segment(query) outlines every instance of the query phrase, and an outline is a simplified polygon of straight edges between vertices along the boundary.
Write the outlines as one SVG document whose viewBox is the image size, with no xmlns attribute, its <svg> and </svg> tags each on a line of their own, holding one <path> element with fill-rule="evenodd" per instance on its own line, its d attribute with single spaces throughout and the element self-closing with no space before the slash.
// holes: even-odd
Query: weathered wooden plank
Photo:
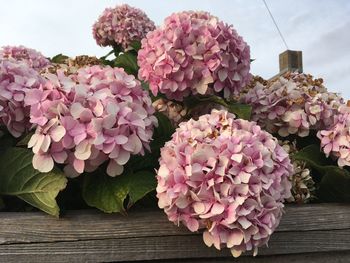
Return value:
<svg viewBox="0 0 350 263">
<path fill-rule="evenodd" d="M 82 240 L 116 238 L 114 239 L 137 237 L 179 235 L 191 235 L 190 231 L 175 226 L 167 220 L 163 212 L 159 210 L 155 211 L 133 211 L 126 217 L 118 214 L 110 215 L 104 214 L 94 210 L 70 211 L 60 219 L 54 218 L 39 212 L 31 213 L 0 213 L 0 244 L 26 243 L 35 242 L 75 241 Z M 350 204 L 316 204 L 314 205 L 287 205 L 286 212 L 276 232 L 287 231 L 296 231 L 346 229 L 350 229 Z"/>
<path fill-rule="evenodd" d="M 313 253 L 298 254 L 286 255 L 264 256 L 258 256 L 254 258 L 248 257 L 241 257 L 238 259 L 234 259 L 229 257 L 223 258 L 217 258 L 207 259 L 203 258 L 197 259 L 181 259 L 181 261 L 177 260 L 166 260 L 168 261 L 161 260 L 151 261 L 154 263 L 166 262 L 167 263 L 179 263 L 177 262 L 186 263 L 247 263 L 269 263 L 273 262 L 280 263 L 338 263 L 350 263 L 350 251 L 344 251 L 342 252 Z M 144 262 L 151 262 L 149 261 L 141 261 Z"/>
<path fill-rule="evenodd" d="M 111 239 L 59 242 L 20 244 L 0 245 L 0 256 L 1 262 L 13 263 L 22 262 L 112 262 L 145 260 L 164 260 L 168 259 L 211 258 L 229 257 L 233 261 L 228 250 L 218 251 L 213 248 L 208 248 L 203 244 L 201 235 L 191 235 L 187 236 L 142 237 L 135 238 Z M 346 230 L 320 231 L 294 232 L 277 232 L 272 237 L 268 248 L 261 248 L 258 255 L 298 254 L 312 252 L 343 251 L 349 252 L 350 248 L 350 229 Z"/>
</svg>

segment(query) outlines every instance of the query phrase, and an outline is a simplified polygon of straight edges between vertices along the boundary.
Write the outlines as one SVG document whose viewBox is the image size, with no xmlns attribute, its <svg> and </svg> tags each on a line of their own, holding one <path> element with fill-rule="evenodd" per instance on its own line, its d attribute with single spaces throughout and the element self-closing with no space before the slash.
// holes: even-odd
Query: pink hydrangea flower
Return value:
<svg viewBox="0 0 350 263">
<path fill-rule="evenodd" d="M 139 78 L 149 82 L 151 91 L 155 95 L 159 92 L 165 94 L 168 99 L 172 99 L 181 100 L 185 97 L 191 94 L 208 94 L 221 93 L 225 97 L 229 97 L 239 92 L 250 80 L 250 51 L 249 47 L 233 28 L 206 12 L 182 12 L 173 14 L 166 19 L 163 26 L 149 33 L 146 38 L 142 40 L 142 47 L 138 54 Z"/>
<path fill-rule="evenodd" d="M 0 60 L 5 59 L 12 58 L 16 60 L 22 61 L 26 63 L 32 68 L 38 71 L 40 71 L 46 68 L 51 65 L 51 62 L 39 52 L 33 49 L 22 46 L 4 46 L 0 51 Z"/>
<path fill-rule="evenodd" d="M 120 45 L 126 50 L 133 41 L 141 41 L 146 35 L 150 31 L 154 30 L 155 28 L 154 22 L 150 20 L 146 14 L 140 9 L 131 7 L 127 4 L 123 4 L 114 8 L 109 8 L 105 9 L 103 13 L 99 18 L 97 22 L 93 26 L 93 35 L 98 45 L 103 46 L 112 46 L 116 44 Z"/>
<path fill-rule="evenodd" d="M 350 166 L 350 106 L 344 105 L 339 108 L 338 113 L 335 118 L 335 123 L 330 127 L 328 129 L 322 130 L 317 133 L 317 137 L 321 140 L 321 147 L 326 156 L 332 156 L 337 158 L 338 166 L 342 167 L 345 166 Z"/>
<path fill-rule="evenodd" d="M 33 166 L 42 172 L 50 171 L 53 167 L 54 162 L 66 164 L 65 171 L 68 176 L 76 176 L 86 171 L 90 172 L 94 170 L 105 161 L 110 160 L 106 172 L 111 176 L 120 175 L 123 171 L 123 167 L 133 154 L 144 154 L 145 150 L 150 150 L 149 145 L 153 132 L 153 127 L 157 124 L 150 98 L 146 92 L 142 90 L 140 82 L 133 76 L 126 74 L 123 69 L 97 66 L 81 68 L 77 73 L 67 77 L 60 71 L 57 76 L 49 73 L 45 76 L 51 81 L 26 95 L 26 103 L 31 106 L 31 122 L 38 126 L 28 145 L 34 151 Z"/>
<path fill-rule="evenodd" d="M 2 125 L 6 126 L 10 133 L 15 137 L 19 137 L 31 128 L 31 125 L 29 121 L 29 107 L 25 106 L 24 100 L 26 92 L 30 90 L 39 88 L 41 84 L 45 82 L 35 70 L 29 67 L 26 63 L 12 59 L 4 59 L 0 61 L 0 126 Z"/>
<path fill-rule="evenodd" d="M 309 135 L 310 130 L 315 130 L 324 129 L 334 123 L 334 117 L 338 107 L 343 103 L 343 99 L 335 93 L 328 92 L 322 84 L 322 79 L 313 79 L 311 75 L 307 75 L 302 73 L 286 73 L 286 74 L 274 80 L 267 83 L 267 85 L 257 82 L 254 87 L 240 98 L 241 102 L 252 105 L 252 120 L 256 121 L 258 124 L 270 133 L 277 133 L 281 136 L 285 137 L 291 134 L 296 134 L 299 136 L 304 137 Z"/>
<path fill-rule="evenodd" d="M 255 123 L 239 119 L 235 120 L 233 115 L 225 111 L 213 110 L 211 114 L 201 116 L 198 121 L 191 120 L 181 123 L 169 142 L 161 149 L 160 167 L 157 173 L 158 186 L 156 190 L 160 208 L 163 208 L 170 221 L 177 224 L 181 222 L 191 231 L 205 228 L 203 235 L 205 244 L 209 246 L 213 245 L 218 249 L 225 247 L 230 248 L 233 255 L 238 256 L 244 251 L 253 249 L 257 254 L 257 248 L 267 243 L 270 236 L 278 225 L 281 217 L 284 199 L 290 197 L 291 184 L 288 178 L 293 169 L 288 155 L 272 135 L 264 131 Z"/>
</svg>

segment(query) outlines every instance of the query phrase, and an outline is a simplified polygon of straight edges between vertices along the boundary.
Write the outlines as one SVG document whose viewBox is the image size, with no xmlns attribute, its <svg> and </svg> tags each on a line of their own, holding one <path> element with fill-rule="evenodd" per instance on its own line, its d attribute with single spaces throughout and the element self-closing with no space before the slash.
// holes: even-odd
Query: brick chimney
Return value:
<svg viewBox="0 0 350 263">
<path fill-rule="evenodd" d="M 302 74 L 303 70 L 302 55 L 302 51 L 299 51 L 287 50 L 285 51 L 279 55 L 279 62 L 280 74 L 282 74 L 288 71 L 297 71 Z"/>
</svg>

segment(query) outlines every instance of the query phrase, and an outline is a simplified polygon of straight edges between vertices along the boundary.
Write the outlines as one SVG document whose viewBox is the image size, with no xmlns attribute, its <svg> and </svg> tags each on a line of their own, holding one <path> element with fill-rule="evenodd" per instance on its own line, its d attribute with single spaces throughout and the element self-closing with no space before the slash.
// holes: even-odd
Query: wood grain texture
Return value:
<svg viewBox="0 0 350 263">
<path fill-rule="evenodd" d="M 217 258 L 232 259 L 228 250 L 218 251 L 213 248 L 208 248 L 203 244 L 201 233 L 192 233 L 181 227 L 177 227 L 168 221 L 162 211 L 132 211 L 129 216 L 103 214 L 94 210 L 86 211 L 71 211 L 60 219 L 53 218 L 42 213 L 0 213 L 0 262 L 125 262 L 145 260 L 160 260 L 160 262 L 169 262 L 163 260 L 179 260 L 201 258 L 212 260 Z M 268 248 L 261 248 L 258 256 L 295 255 L 302 253 L 310 253 L 315 254 L 329 252 L 343 253 L 346 260 L 350 261 L 350 204 L 320 204 L 316 205 L 289 205 L 279 227 L 272 236 Z"/>
<path fill-rule="evenodd" d="M 58 219 L 39 212 L 31 213 L 0 213 L 0 244 L 43 242 L 71 241 L 97 239 L 114 238 L 143 237 L 149 236 L 188 235 L 193 234 L 182 227 L 178 227 L 168 221 L 165 215 L 161 210 L 151 211 L 131 211 L 128 217 L 117 214 L 107 214 L 94 210 L 78 210 L 70 212 Z M 276 232 L 291 231 L 332 230 L 350 228 L 350 205 L 342 204 L 318 204 L 316 205 L 291 205 L 287 206 L 285 214 Z"/>
<path fill-rule="evenodd" d="M 289 255 L 284 255 L 262 256 L 258 255 L 258 256 L 254 258 L 248 257 L 242 257 L 238 259 L 226 258 L 215 258 L 211 259 L 205 258 L 193 259 L 169 260 L 165 262 L 170 263 L 179 263 L 177 262 L 186 263 L 236 263 L 269 263 L 273 262 L 278 263 L 349 263 L 350 251 L 343 252 L 338 252 L 316 253 L 295 254 Z M 165 261 L 160 260 L 156 260 L 151 263 L 159 263 Z M 139 261 L 142 262 L 152 262 L 150 261 Z"/>
</svg>

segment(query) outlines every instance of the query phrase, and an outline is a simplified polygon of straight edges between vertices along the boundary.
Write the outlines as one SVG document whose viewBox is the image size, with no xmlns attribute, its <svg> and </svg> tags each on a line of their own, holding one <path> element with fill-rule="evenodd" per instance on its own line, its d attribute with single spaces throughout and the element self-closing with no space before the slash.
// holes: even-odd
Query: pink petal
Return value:
<svg viewBox="0 0 350 263">
<path fill-rule="evenodd" d="M 212 235 L 207 231 L 206 230 L 203 234 L 203 240 L 205 244 L 209 247 L 211 247 L 213 244 L 214 243 Z"/>
<path fill-rule="evenodd" d="M 75 157 L 80 160 L 87 160 L 91 155 L 91 144 L 87 141 L 89 140 L 85 140 L 81 142 L 76 146 L 76 149 L 74 153 Z"/>
<path fill-rule="evenodd" d="M 60 152 L 58 152 L 52 153 L 52 156 L 55 162 L 58 163 L 64 163 L 68 156 L 66 152 L 64 151 Z"/>
<path fill-rule="evenodd" d="M 107 168 L 107 174 L 110 176 L 114 177 L 118 175 L 122 174 L 124 169 L 123 166 L 122 166 L 118 164 L 113 160 L 110 160 L 110 161 Z"/>
<path fill-rule="evenodd" d="M 246 229 L 252 225 L 252 224 L 249 220 L 248 221 L 246 217 L 240 217 L 238 220 L 239 224 L 245 229 Z"/>
<path fill-rule="evenodd" d="M 74 159 L 73 164 L 74 169 L 79 173 L 83 173 L 84 172 L 85 162 L 83 161 L 84 160 Z"/>
<path fill-rule="evenodd" d="M 70 112 L 74 119 L 78 119 L 79 118 L 81 113 L 83 112 L 85 108 L 79 103 L 73 103 L 70 108 Z"/>
<path fill-rule="evenodd" d="M 42 91 L 37 89 L 31 89 L 33 90 L 28 90 L 26 93 L 25 100 L 24 98 L 25 105 L 33 105 L 40 102 L 42 97 Z"/>
<path fill-rule="evenodd" d="M 221 204 L 217 203 L 214 203 L 214 204 L 211 210 L 211 213 L 215 215 L 218 215 L 223 213 L 225 209 L 225 206 Z"/>
<path fill-rule="evenodd" d="M 117 144 L 123 144 L 127 143 L 128 139 L 125 135 L 117 135 L 115 138 Z"/>
<path fill-rule="evenodd" d="M 235 258 L 239 257 L 242 253 L 242 251 L 241 250 L 237 250 L 232 248 L 231 250 L 230 250 L 233 257 Z"/>
<path fill-rule="evenodd" d="M 126 164 L 130 158 L 130 152 L 124 150 L 120 150 L 118 157 L 113 160 L 115 160 L 117 164 L 122 165 Z"/>
<path fill-rule="evenodd" d="M 190 218 L 189 218 L 186 223 L 186 225 L 191 232 L 193 232 L 198 231 L 199 225 L 198 221 L 196 219 Z"/>
<path fill-rule="evenodd" d="M 133 134 L 128 138 L 128 142 L 121 146 L 126 150 L 132 152 L 134 154 L 136 154 L 140 152 L 142 148 L 142 144 L 140 140 L 137 135 Z"/>
<path fill-rule="evenodd" d="M 49 172 L 53 169 L 54 165 L 54 163 L 52 157 L 49 155 L 45 155 L 35 154 L 32 161 L 33 167 L 43 173 Z"/>
<path fill-rule="evenodd" d="M 51 137 L 54 142 L 59 142 L 63 137 L 66 133 L 66 129 L 62 126 L 58 125 L 60 126 L 56 126 L 55 128 L 51 129 L 50 134 Z"/>
<path fill-rule="evenodd" d="M 232 230 L 228 238 L 227 242 L 227 246 L 228 248 L 232 248 L 234 246 L 238 246 L 242 243 L 244 236 L 241 231 L 237 229 L 238 230 L 233 229 L 235 230 Z"/>
</svg>

